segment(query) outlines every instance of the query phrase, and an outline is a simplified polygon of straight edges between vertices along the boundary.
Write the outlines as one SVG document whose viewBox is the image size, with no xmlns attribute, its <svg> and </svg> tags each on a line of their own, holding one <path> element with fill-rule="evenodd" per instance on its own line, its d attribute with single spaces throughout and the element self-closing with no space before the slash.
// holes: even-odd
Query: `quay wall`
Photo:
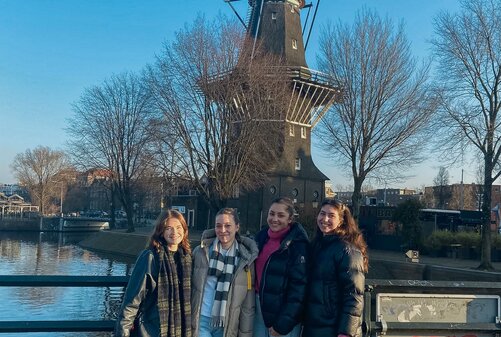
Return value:
<svg viewBox="0 0 501 337">
<path fill-rule="evenodd" d="M 12 218 L 4 218 L 0 220 L 0 230 L 5 231 L 40 231 L 40 222 L 39 218 L 26 219 Z"/>
<path fill-rule="evenodd" d="M 0 218 L 0 231 L 38 231 L 36 232 L 45 231 L 58 231 L 59 227 L 60 217 L 44 217 L 42 220 L 42 230 L 40 230 L 40 217 L 35 218 Z"/>
<path fill-rule="evenodd" d="M 114 231 L 100 231 L 81 241 L 79 244 L 82 247 L 93 251 L 111 253 L 131 257 L 137 257 L 140 252 L 145 249 L 148 243 L 149 237 L 142 234 L 129 233 Z"/>
</svg>

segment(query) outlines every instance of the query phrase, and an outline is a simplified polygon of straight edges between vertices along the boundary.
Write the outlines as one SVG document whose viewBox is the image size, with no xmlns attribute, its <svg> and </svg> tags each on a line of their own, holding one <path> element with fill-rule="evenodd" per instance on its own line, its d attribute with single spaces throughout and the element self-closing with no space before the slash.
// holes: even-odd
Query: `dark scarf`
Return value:
<svg viewBox="0 0 501 337">
<path fill-rule="evenodd" d="M 161 336 L 170 337 L 191 337 L 191 308 L 190 304 L 191 280 L 191 256 L 180 246 L 178 252 L 180 259 L 182 275 L 178 275 L 178 268 L 175 261 L 174 252 L 170 252 L 165 246 L 162 246 L 159 253 L 159 264 L 160 266 L 158 280 L 158 306 L 160 318 L 160 326 Z"/>
</svg>

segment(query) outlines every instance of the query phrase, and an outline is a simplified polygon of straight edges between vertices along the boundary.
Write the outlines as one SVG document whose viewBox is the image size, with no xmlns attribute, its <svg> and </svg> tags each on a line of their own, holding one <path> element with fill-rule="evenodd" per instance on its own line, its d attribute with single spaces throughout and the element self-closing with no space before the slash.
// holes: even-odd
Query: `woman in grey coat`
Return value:
<svg viewBox="0 0 501 337">
<path fill-rule="evenodd" d="M 254 261 L 258 254 L 258 249 L 253 239 L 238 235 L 239 221 L 236 209 L 224 208 L 217 213 L 215 229 L 207 230 L 203 232 L 201 243 L 193 252 L 193 268 L 191 301 L 192 305 L 192 327 L 193 337 L 251 337 L 255 310 L 254 271 Z"/>
</svg>

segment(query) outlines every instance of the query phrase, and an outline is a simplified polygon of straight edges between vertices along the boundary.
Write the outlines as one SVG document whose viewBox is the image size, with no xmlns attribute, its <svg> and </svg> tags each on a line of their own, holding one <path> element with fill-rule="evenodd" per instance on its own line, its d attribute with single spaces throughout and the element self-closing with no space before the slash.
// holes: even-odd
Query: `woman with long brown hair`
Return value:
<svg viewBox="0 0 501 337">
<path fill-rule="evenodd" d="M 139 255 L 130 278 L 124 297 L 115 332 L 115 336 L 125 337 L 132 336 L 152 336 L 191 337 L 191 308 L 190 304 L 191 262 L 191 251 L 188 236 L 188 227 L 182 214 L 173 210 L 169 210 L 160 214 L 156 222 L 154 231 L 150 238 L 148 248 Z"/>
<path fill-rule="evenodd" d="M 254 320 L 253 337 L 283 336 L 290 337 L 298 337 L 301 329 L 300 321 L 304 303 L 307 281 L 307 259 L 308 237 L 302 225 L 295 220 L 295 210 L 293 201 L 285 196 L 273 200 L 268 211 L 267 221 L 268 225 L 256 234 L 256 240 L 259 250 L 259 254 L 256 260 L 256 312 Z"/>
<path fill-rule="evenodd" d="M 348 336 L 353 337 L 361 335 L 361 329 L 363 306 L 363 296 L 365 285 L 365 275 L 368 270 L 368 262 L 367 245 L 348 207 L 338 200 L 328 199 L 321 204 L 321 209 L 317 217 L 317 224 L 316 235 L 310 246 L 310 262 L 309 277 L 304 324 L 303 337 L 315 337 L 332 336 L 343 337 Z"/>
</svg>

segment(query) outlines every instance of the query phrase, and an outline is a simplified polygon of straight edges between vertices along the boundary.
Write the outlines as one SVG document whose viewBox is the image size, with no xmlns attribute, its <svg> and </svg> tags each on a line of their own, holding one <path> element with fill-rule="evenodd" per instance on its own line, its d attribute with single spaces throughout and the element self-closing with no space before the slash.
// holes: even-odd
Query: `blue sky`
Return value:
<svg viewBox="0 0 501 337">
<path fill-rule="evenodd" d="M 175 32 L 194 19 L 201 12 L 208 18 L 214 18 L 220 13 L 233 15 L 229 6 L 222 0 L 67 0 L 0 0 L 0 183 L 14 183 L 15 179 L 9 167 L 17 153 L 42 145 L 57 149 L 63 149 L 67 136 L 64 131 L 68 118 L 71 114 L 71 104 L 77 100 L 85 88 L 100 84 L 111 75 L 125 71 L 139 71 L 147 64 L 153 62 L 155 54 L 161 51 L 163 42 L 171 40 Z M 432 18 L 441 10 L 455 11 L 459 9 L 458 0 L 322 0 L 308 49 L 307 58 L 310 67 L 315 68 L 315 51 L 319 26 L 331 20 L 352 21 L 357 11 L 365 7 L 376 10 L 381 16 L 387 15 L 396 22 L 403 20 L 416 57 L 428 57 L 430 47 L 427 42 L 433 34 Z M 431 184 L 440 164 L 439 159 L 433 159 L 413 169 L 414 177 L 397 186 L 413 188 Z M 333 185 L 349 185 L 351 181 L 346 170 L 335 167 L 314 149 L 314 160 L 322 171 L 333 181 Z M 475 178 L 475 168 L 465 167 L 465 182 L 473 182 Z M 452 182 L 459 182 L 461 173 L 459 168 L 450 170 Z M 247 0 L 236 3 L 237 9 L 244 15 Z"/>
</svg>

